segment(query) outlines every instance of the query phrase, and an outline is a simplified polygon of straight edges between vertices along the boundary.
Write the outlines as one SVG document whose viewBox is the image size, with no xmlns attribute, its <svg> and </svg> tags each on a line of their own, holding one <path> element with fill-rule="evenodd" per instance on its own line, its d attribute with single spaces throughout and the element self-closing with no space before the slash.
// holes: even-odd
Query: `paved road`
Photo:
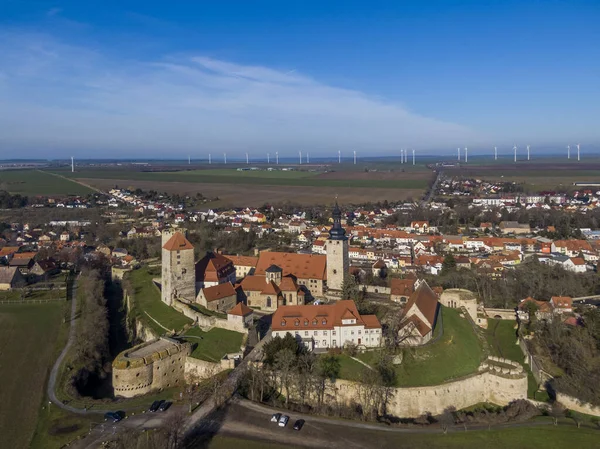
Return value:
<svg viewBox="0 0 600 449">
<path fill-rule="evenodd" d="M 443 171 L 441 167 L 439 167 L 437 176 L 433 184 L 432 185 L 430 190 L 426 198 L 422 201 L 421 206 L 426 206 L 431 200 L 437 188 L 437 186 L 441 178 L 442 174 Z"/>
</svg>

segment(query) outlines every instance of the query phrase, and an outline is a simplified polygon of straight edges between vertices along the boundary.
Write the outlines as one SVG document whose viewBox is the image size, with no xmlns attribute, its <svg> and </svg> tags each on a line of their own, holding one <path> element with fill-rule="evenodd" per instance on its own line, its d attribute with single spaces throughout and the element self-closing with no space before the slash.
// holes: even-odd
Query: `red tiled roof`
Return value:
<svg viewBox="0 0 600 449">
<path fill-rule="evenodd" d="M 169 251 L 186 250 L 194 248 L 192 244 L 185 238 L 183 234 L 179 232 L 175 232 L 171 238 L 167 241 L 163 247 L 163 249 Z"/>
<path fill-rule="evenodd" d="M 281 330 L 308 329 L 333 329 L 334 326 L 342 326 L 342 319 L 356 319 L 356 325 L 362 325 L 372 328 L 381 328 L 379 321 L 375 315 L 360 316 L 353 300 L 341 300 L 334 304 L 320 305 L 313 305 L 281 306 L 274 313 L 272 321 L 272 329 L 275 331 Z M 298 322 L 297 326 L 294 324 Z"/>
<path fill-rule="evenodd" d="M 551 299 L 552 305 L 556 308 L 572 308 L 572 298 L 570 297 L 553 296 Z"/>
<path fill-rule="evenodd" d="M 437 310 L 438 310 L 438 297 L 424 280 L 410 296 L 404 309 L 404 315 L 406 315 L 414 305 L 418 308 L 427 321 L 429 326 L 432 327 L 435 322 Z"/>
<path fill-rule="evenodd" d="M 245 266 L 256 267 L 256 266 L 258 262 L 258 257 L 248 256 L 241 256 L 225 255 L 225 257 L 231 261 L 234 265 L 235 266 Z"/>
<path fill-rule="evenodd" d="M 409 296 L 413 293 L 414 289 L 415 279 L 404 279 L 392 278 L 390 288 L 391 286 L 391 295 Z"/>
<path fill-rule="evenodd" d="M 210 302 L 221 299 L 226 297 L 235 296 L 236 292 L 233 285 L 229 282 L 203 288 L 202 291 L 207 301 Z"/>
<path fill-rule="evenodd" d="M 264 274 L 266 269 L 272 265 L 276 265 L 283 269 L 283 276 L 291 274 L 297 278 L 304 279 L 318 279 L 322 280 L 326 279 L 326 255 L 299 254 L 293 253 L 263 251 L 260 255 L 256 268 L 255 273 L 259 275 Z"/>
<path fill-rule="evenodd" d="M 245 316 L 249 315 L 253 313 L 253 310 L 247 306 L 243 303 L 240 302 L 226 313 L 230 315 L 241 316 Z"/>
</svg>

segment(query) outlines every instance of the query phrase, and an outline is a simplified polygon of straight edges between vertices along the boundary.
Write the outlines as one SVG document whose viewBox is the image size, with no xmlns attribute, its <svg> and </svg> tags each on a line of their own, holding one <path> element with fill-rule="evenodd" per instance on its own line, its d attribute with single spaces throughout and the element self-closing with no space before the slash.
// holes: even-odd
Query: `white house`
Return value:
<svg viewBox="0 0 600 449">
<path fill-rule="evenodd" d="M 382 342 L 382 326 L 375 315 L 360 315 L 354 302 L 350 300 L 342 300 L 330 305 L 306 305 L 284 306 L 277 308 L 272 319 L 272 337 L 278 336 L 283 338 L 288 333 L 294 336 L 311 350 L 342 347 L 349 343 L 366 347 L 379 347 Z"/>
</svg>

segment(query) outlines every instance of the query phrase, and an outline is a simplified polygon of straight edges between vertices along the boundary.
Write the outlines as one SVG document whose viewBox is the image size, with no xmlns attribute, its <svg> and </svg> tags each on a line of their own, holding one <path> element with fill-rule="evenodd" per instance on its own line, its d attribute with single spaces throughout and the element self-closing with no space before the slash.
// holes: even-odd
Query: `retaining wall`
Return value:
<svg viewBox="0 0 600 449">
<path fill-rule="evenodd" d="M 569 409 L 578 412 L 590 415 L 596 416 L 600 416 L 600 406 L 595 406 L 591 404 L 583 402 L 576 398 L 567 395 L 562 393 L 556 392 L 556 401 L 560 403 Z"/>
<path fill-rule="evenodd" d="M 202 330 L 207 331 L 215 327 L 226 329 L 246 334 L 248 333 L 248 329 L 241 323 L 213 316 L 208 316 L 194 310 L 187 304 L 177 299 L 172 304 L 173 308 L 194 321 Z"/>
</svg>

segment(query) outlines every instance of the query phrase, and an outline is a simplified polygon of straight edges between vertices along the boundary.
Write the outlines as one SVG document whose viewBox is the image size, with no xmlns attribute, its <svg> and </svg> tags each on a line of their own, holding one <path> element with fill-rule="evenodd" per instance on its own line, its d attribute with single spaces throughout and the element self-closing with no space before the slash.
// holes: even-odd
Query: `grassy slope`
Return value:
<svg viewBox="0 0 600 449">
<path fill-rule="evenodd" d="M 75 182 L 60 177 L 47 172 L 36 170 L 12 170 L 8 171 L 0 171 L 0 190 L 6 190 L 12 193 L 17 193 L 25 195 L 85 195 L 93 192 L 92 190 Z"/>
<path fill-rule="evenodd" d="M 29 301 L 38 300 L 53 300 L 60 299 L 64 300 L 66 295 L 65 290 L 53 289 L 55 290 L 33 290 L 28 294 L 24 300 L 25 302 Z M 19 291 L 15 290 L 11 291 L 0 291 L 0 300 L 5 301 L 10 301 L 21 302 L 21 295 Z"/>
<path fill-rule="evenodd" d="M 407 348 L 404 352 L 404 358 L 402 363 L 396 367 L 397 379 L 397 387 L 412 387 L 438 384 L 476 372 L 483 357 L 481 345 L 471 325 L 466 319 L 459 316 L 460 312 L 454 309 L 442 307 L 444 335 L 438 340 L 427 346 L 412 348 Z M 368 363 L 372 363 L 377 354 L 373 352 L 365 352 L 357 357 Z"/>
<path fill-rule="evenodd" d="M 538 386 L 536 381 L 528 365 L 524 364 L 524 356 L 522 351 L 516 342 L 517 340 L 516 335 L 515 322 L 507 320 L 488 319 L 488 328 L 486 331 L 486 337 L 493 355 L 506 358 L 521 363 L 528 372 L 528 396 L 541 401 L 545 401 L 548 397 L 545 392 L 537 392 Z"/>
<path fill-rule="evenodd" d="M 127 274 L 134 290 L 134 304 L 132 310 L 134 316 L 155 331 L 159 336 L 167 332 L 146 315 L 145 311 L 153 318 L 169 329 L 181 330 L 186 324 L 191 324 L 193 321 L 186 317 L 161 301 L 159 291 L 153 283 L 152 278 L 160 275 L 160 272 L 153 271 L 149 271 L 148 267 L 144 267 Z"/>
<path fill-rule="evenodd" d="M 2 437 L 2 444 L 6 447 L 27 447 L 34 431 L 39 407 L 44 395 L 44 385 L 54 360 L 55 346 L 64 312 L 65 302 L 43 304 L 0 305 L 0 383 L 2 394 L 2 405 L 0 409 L 0 433 Z"/>
<path fill-rule="evenodd" d="M 194 327 L 185 333 L 186 336 L 191 336 L 202 337 L 202 341 L 197 338 L 189 338 L 188 341 L 196 345 L 196 346 L 191 356 L 196 358 L 213 362 L 219 361 L 225 354 L 230 353 L 239 352 L 242 342 L 243 334 L 236 332 L 218 328 L 214 328 L 207 332 L 203 332 L 200 328 Z"/>
<path fill-rule="evenodd" d="M 146 172 L 107 170 L 83 170 L 73 174 L 60 172 L 66 176 L 80 178 L 119 179 L 161 182 L 223 183 L 228 184 L 289 186 L 338 187 L 391 188 L 405 188 L 417 189 L 426 188 L 429 179 L 369 180 L 353 179 L 350 172 L 348 179 L 318 179 L 313 172 L 269 172 L 265 171 L 251 172 L 239 172 L 232 170 L 202 170 L 179 172 Z"/>
</svg>

